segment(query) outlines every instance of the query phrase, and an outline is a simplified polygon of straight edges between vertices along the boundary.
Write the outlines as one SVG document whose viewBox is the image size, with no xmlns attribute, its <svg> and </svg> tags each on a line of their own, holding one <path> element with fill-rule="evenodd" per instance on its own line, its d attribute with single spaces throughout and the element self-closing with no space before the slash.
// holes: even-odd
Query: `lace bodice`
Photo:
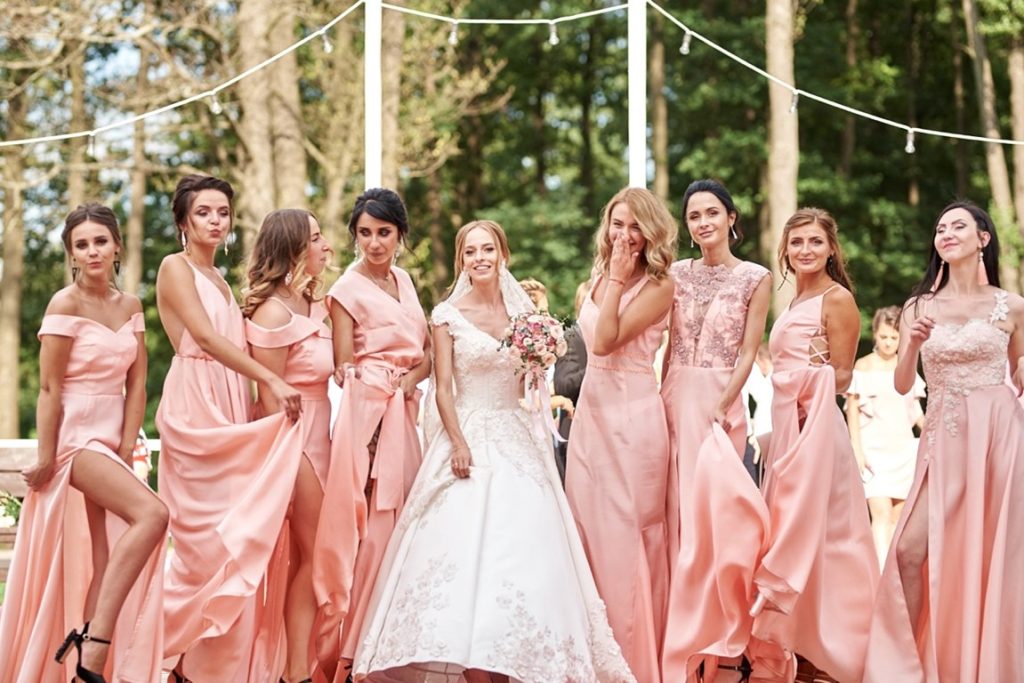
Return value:
<svg viewBox="0 0 1024 683">
<path fill-rule="evenodd" d="M 949 392 L 959 395 L 966 395 L 971 389 L 1002 384 L 1006 375 L 1007 351 L 1010 334 L 995 325 L 996 321 L 1006 321 L 1009 312 L 1007 292 L 1001 290 L 995 293 L 995 304 L 988 318 L 975 318 L 961 324 L 938 322 L 929 339 L 922 345 L 921 352 L 926 381 L 932 392 Z"/>
<path fill-rule="evenodd" d="M 455 383 L 456 409 L 461 413 L 465 410 L 499 410 L 520 409 L 521 379 L 515 375 L 513 361 L 503 350 L 499 350 L 500 341 L 471 324 L 455 306 L 443 301 L 432 312 L 433 325 L 447 325 L 454 344 L 453 363 L 453 374 Z"/>
<path fill-rule="evenodd" d="M 755 289 L 769 271 L 762 266 L 749 262 L 742 262 L 731 268 L 725 265 L 706 266 L 691 259 L 686 259 L 673 264 L 670 273 L 675 283 L 675 291 L 672 318 L 672 345 L 670 362 L 686 366 L 731 368 L 735 365 L 745 329 L 746 317 L 750 299 Z"/>
</svg>

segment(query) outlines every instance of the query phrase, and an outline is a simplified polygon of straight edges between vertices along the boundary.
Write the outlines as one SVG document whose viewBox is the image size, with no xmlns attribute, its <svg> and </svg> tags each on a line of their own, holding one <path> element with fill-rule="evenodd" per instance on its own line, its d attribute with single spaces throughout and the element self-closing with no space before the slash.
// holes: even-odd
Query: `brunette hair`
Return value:
<svg viewBox="0 0 1024 683">
<path fill-rule="evenodd" d="M 627 204 L 646 241 L 644 252 L 640 256 L 648 277 L 655 280 L 662 280 L 666 276 L 675 256 L 678 228 L 676 222 L 660 199 L 650 191 L 644 188 L 627 187 L 615 194 L 603 209 L 601 222 L 595 237 L 595 256 L 593 269 L 597 273 L 606 273 L 612 249 L 609 233 L 612 212 L 619 203 Z"/>
<path fill-rule="evenodd" d="M 400 241 L 404 243 L 410 231 L 407 210 L 402 200 L 395 191 L 385 188 L 369 188 L 357 197 L 348 224 L 348 231 L 354 243 L 358 222 L 364 213 L 368 214 L 377 219 L 393 225 L 398 229 Z"/>
<path fill-rule="evenodd" d="M 67 261 L 72 273 L 72 279 L 76 279 L 78 269 L 71 265 L 71 254 L 72 250 L 71 237 L 73 229 L 86 222 L 94 222 L 107 228 L 115 244 L 120 248 L 123 242 L 117 218 L 113 210 L 106 206 L 94 202 L 90 202 L 78 206 L 67 215 L 61 234 L 61 240 L 67 257 Z M 115 275 L 119 274 L 119 261 L 115 261 Z"/>
<path fill-rule="evenodd" d="M 901 310 L 899 306 L 888 306 L 876 310 L 873 316 L 871 326 L 872 334 L 876 334 L 882 325 L 887 325 L 899 331 L 899 322 Z"/>
<path fill-rule="evenodd" d="M 806 207 L 797 210 L 786 222 L 777 254 L 779 264 L 783 271 L 783 282 L 792 268 L 787 255 L 787 245 L 790 233 L 793 229 L 815 224 L 822 228 L 833 253 L 826 262 L 826 273 L 836 282 L 853 293 L 853 287 L 852 282 L 847 272 L 846 263 L 838 237 L 838 227 L 835 220 L 828 211 L 818 208 Z"/>
<path fill-rule="evenodd" d="M 197 174 L 190 174 L 181 178 L 177 184 L 172 199 L 172 210 L 178 234 L 178 238 L 183 248 L 187 242 L 183 226 L 187 224 L 188 216 L 198 193 L 204 190 L 215 190 L 224 194 L 227 198 L 233 217 L 234 207 L 233 203 L 234 191 L 229 182 L 216 177 Z"/>
<path fill-rule="evenodd" d="M 458 231 L 455 238 L 455 254 L 453 271 L 454 275 L 453 281 L 445 293 L 446 298 L 451 294 L 463 271 L 462 256 L 468 233 L 477 228 L 483 228 L 490 233 L 506 267 L 511 255 L 506 234 L 500 224 L 490 220 L 476 220 L 463 225 Z"/>
<path fill-rule="evenodd" d="M 284 209 L 274 211 L 266 216 L 257 235 L 247 270 L 247 283 L 243 290 L 242 313 L 250 318 L 257 308 L 269 298 L 280 285 L 285 284 L 311 302 L 319 299 L 319 290 L 322 283 L 320 276 L 313 276 L 305 271 L 306 259 L 310 246 L 310 219 L 316 220 L 315 214 L 303 209 Z"/>
<path fill-rule="evenodd" d="M 683 225 L 687 224 L 688 203 L 694 194 L 705 192 L 713 194 L 723 205 L 727 214 L 733 214 L 735 218 L 731 228 L 735 231 L 736 236 L 729 235 L 729 244 L 733 245 L 741 241 L 744 235 L 740 221 L 740 214 L 731 195 L 722 183 L 712 179 L 701 179 L 692 182 L 684 192 L 682 203 L 682 215 Z"/>
</svg>

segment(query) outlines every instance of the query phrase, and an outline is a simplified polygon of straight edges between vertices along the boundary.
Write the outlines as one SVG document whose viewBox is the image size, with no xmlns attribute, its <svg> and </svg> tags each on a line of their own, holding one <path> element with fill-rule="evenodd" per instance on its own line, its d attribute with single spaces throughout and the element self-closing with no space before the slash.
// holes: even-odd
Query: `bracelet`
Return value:
<svg viewBox="0 0 1024 683">
<path fill-rule="evenodd" d="M 609 277 L 608 280 L 611 283 L 616 283 L 622 286 L 625 286 L 625 281 L 618 279 Z"/>
</svg>

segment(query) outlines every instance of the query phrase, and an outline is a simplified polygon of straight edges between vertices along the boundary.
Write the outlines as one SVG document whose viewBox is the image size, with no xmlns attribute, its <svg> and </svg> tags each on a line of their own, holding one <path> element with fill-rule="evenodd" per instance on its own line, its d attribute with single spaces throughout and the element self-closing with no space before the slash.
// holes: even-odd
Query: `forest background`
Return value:
<svg viewBox="0 0 1024 683">
<path fill-rule="evenodd" d="M 178 177 L 190 171 L 221 175 L 237 188 L 235 239 L 221 262 L 237 291 L 242 281 L 245 251 L 266 212 L 278 207 L 306 207 L 316 212 L 344 267 L 354 257 L 345 228 L 353 200 L 363 188 L 363 12 L 359 8 L 327 34 L 215 97 L 98 137 L 0 149 L 2 272 L 0 279 L 0 438 L 32 437 L 38 385 L 38 327 L 47 302 L 68 278 L 58 232 L 69 208 L 91 199 L 116 207 L 126 236 L 121 285 L 144 300 L 150 361 L 146 430 L 154 437 L 153 418 L 172 351 L 158 320 L 153 285 L 160 260 L 178 248 L 168 200 Z M 508 229 L 516 276 L 537 278 L 548 286 L 553 314 L 572 318 L 574 290 L 589 275 L 593 237 L 604 202 L 627 182 L 626 12 L 621 11 L 559 24 L 557 45 L 546 26 L 459 26 L 453 43 L 450 24 L 384 10 L 383 179 L 406 198 L 414 231 L 400 264 L 412 273 L 428 311 L 450 281 L 454 231 L 465 221 L 487 217 Z M 942 206 L 957 197 L 971 197 L 995 215 L 1004 246 L 1003 285 L 1019 292 L 1024 222 L 1024 147 L 916 136 L 914 153 L 905 152 L 906 132 L 854 117 L 803 97 L 794 113 L 790 94 L 694 40 L 682 55 L 682 30 L 648 7 L 650 187 L 665 199 L 678 219 L 685 185 L 701 176 L 723 180 L 738 202 L 746 235 L 737 254 L 773 267 L 782 223 L 798 205 L 822 206 L 837 216 L 864 321 L 862 339 L 870 347 L 868 322 L 876 307 L 901 303 L 922 274 L 933 222 Z M 797 87 L 913 126 L 1024 140 L 1024 0 L 663 0 L 662 7 L 696 31 Z M 92 128 L 208 90 L 321 27 L 349 5 L 345 0 L 155 0 L 6 0 L 0 19 L 0 138 L 7 140 Z M 551 18 L 614 5 L 598 1 L 392 0 L 396 4 L 453 17 Z M 679 257 L 695 255 L 681 221 Z M 774 311 L 787 302 L 785 288 L 775 294 Z"/>
</svg>

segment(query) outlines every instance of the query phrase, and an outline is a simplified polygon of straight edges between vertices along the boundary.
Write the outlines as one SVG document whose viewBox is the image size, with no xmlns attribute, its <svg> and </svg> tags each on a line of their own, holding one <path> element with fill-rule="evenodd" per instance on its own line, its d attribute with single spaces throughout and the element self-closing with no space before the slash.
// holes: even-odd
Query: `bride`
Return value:
<svg viewBox="0 0 1024 683">
<path fill-rule="evenodd" d="M 463 226 L 456 235 L 455 290 L 433 312 L 437 408 L 443 430 L 431 438 L 421 468 L 386 551 L 355 660 L 354 678 L 379 683 L 545 683 L 634 682 L 608 623 L 555 467 L 550 441 L 520 405 L 523 388 L 499 342 L 512 315 L 534 311 L 529 298 L 505 267 L 509 254 L 505 232 L 493 221 L 476 221 Z"/>
</svg>

